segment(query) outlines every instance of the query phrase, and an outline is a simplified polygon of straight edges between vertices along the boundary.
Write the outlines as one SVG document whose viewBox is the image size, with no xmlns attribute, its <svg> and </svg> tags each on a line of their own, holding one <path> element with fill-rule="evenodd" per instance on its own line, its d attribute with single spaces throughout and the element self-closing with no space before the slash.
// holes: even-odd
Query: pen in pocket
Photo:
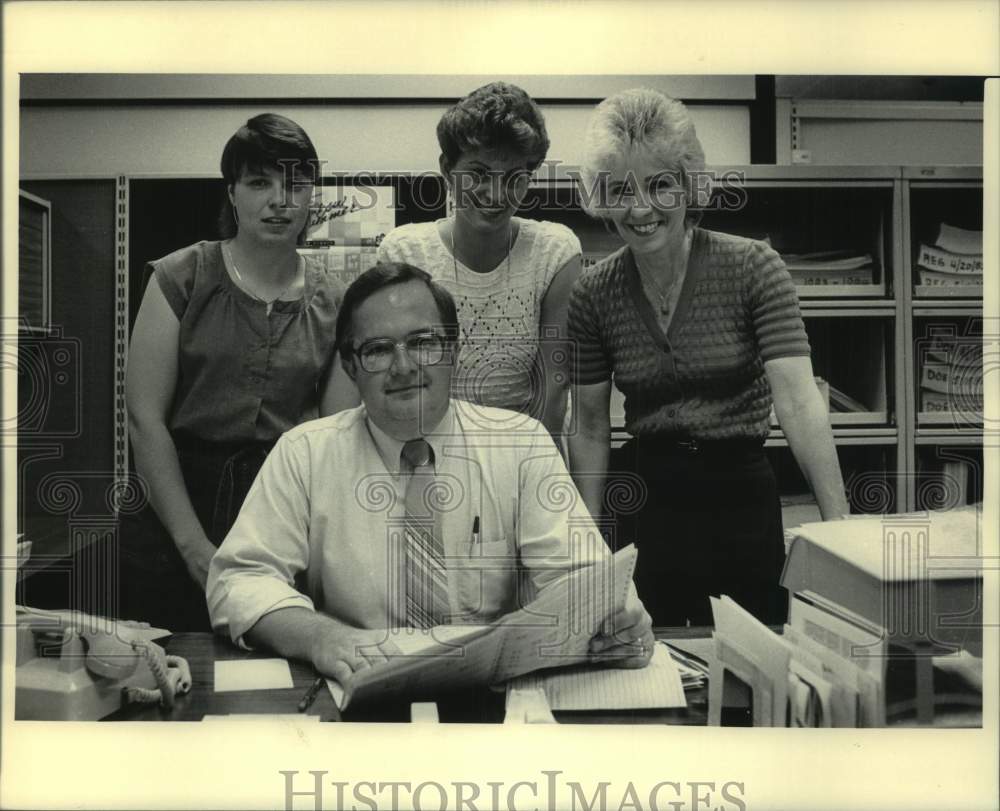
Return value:
<svg viewBox="0 0 1000 811">
<path fill-rule="evenodd" d="M 480 524 L 480 516 L 476 515 L 474 519 L 472 530 L 472 545 L 479 545 L 481 541 Z"/>
</svg>

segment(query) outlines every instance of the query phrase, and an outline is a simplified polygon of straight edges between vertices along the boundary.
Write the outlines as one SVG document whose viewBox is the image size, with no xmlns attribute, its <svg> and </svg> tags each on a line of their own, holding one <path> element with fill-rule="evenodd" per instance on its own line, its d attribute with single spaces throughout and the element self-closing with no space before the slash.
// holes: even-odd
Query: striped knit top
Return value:
<svg viewBox="0 0 1000 811">
<path fill-rule="evenodd" d="M 627 246 L 585 271 L 574 286 L 569 305 L 569 333 L 576 343 L 575 382 L 585 385 L 612 379 L 625 397 L 626 430 L 637 437 L 659 434 L 679 434 L 702 440 L 766 437 L 772 398 L 763 363 L 778 358 L 811 354 L 793 283 L 779 255 L 763 242 L 696 228 L 682 290 L 666 336 L 659 327 L 654 310 L 644 293 L 631 251 Z"/>
</svg>

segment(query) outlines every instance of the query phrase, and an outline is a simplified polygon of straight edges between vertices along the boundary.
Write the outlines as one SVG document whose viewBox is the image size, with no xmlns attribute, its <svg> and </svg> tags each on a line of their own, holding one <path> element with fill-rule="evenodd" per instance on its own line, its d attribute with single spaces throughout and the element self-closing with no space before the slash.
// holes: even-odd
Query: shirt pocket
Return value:
<svg viewBox="0 0 1000 811">
<path fill-rule="evenodd" d="M 461 558 L 455 572 L 459 615 L 455 621 L 467 623 L 488 621 L 515 608 L 515 592 L 517 557 L 512 543 L 505 538 L 495 540 L 470 544 L 468 556 Z"/>
</svg>

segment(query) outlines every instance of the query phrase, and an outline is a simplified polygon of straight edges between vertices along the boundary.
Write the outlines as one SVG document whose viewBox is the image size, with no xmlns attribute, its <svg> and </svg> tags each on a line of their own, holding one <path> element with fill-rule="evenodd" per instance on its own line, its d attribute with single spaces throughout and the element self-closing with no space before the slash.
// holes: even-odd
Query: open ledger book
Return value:
<svg viewBox="0 0 1000 811">
<path fill-rule="evenodd" d="M 544 693 L 550 710 L 563 711 L 657 709 L 687 706 L 680 669 L 666 644 L 657 641 L 651 659 L 646 667 L 639 669 L 599 668 L 584 665 L 553 671 L 538 671 L 517 678 L 508 683 L 508 697 L 513 690 L 540 690 Z"/>
<path fill-rule="evenodd" d="M 438 694 L 450 688 L 499 683 L 532 671 L 573 664 L 588 660 L 589 643 L 604 623 L 624 607 L 638 552 L 630 545 L 602 562 L 577 569 L 548 585 L 533 602 L 486 625 L 448 625 L 425 630 L 399 629 L 386 632 L 401 652 L 384 663 L 357 672 L 345 686 L 332 679 L 326 680 L 341 711 L 351 704 L 403 695 L 414 698 Z"/>
</svg>

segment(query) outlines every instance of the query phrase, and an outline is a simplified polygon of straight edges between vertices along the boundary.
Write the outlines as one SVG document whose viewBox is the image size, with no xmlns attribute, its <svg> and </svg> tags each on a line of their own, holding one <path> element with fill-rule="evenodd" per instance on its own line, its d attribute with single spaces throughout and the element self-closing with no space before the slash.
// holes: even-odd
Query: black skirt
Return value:
<svg viewBox="0 0 1000 811">
<path fill-rule="evenodd" d="M 118 533 L 120 570 L 120 617 L 144 621 L 176 631 L 211 631 L 204 590 L 192 578 L 177 547 L 148 501 L 137 510 L 119 516 Z M 225 444 L 175 439 L 182 475 L 195 512 L 208 538 L 215 546 L 219 546 L 234 523 L 244 499 L 273 443 Z"/>
<path fill-rule="evenodd" d="M 605 501 L 611 508 L 616 548 L 635 542 L 639 551 L 635 579 L 637 589 L 655 625 L 712 625 L 709 595 L 726 594 L 765 623 L 782 623 L 787 615 L 787 596 L 779 581 L 785 557 L 779 495 L 775 475 L 758 439 L 686 444 L 674 437 L 633 439 L 612 453 Z"/>
</svg>

